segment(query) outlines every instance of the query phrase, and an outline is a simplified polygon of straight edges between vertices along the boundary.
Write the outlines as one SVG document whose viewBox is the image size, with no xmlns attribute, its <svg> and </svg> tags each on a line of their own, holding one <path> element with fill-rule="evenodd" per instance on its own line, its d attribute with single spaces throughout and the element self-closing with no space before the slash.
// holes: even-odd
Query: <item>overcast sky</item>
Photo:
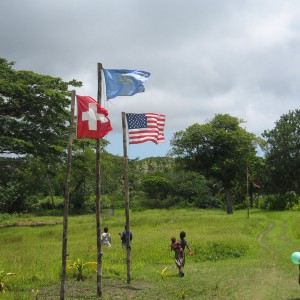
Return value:
<svg viewBox="0 0 300 300">
<path fill-rule="evenodd" d="M 219 113 L 226 113 L 248 121 L 242 126 L 259 136 L 264 130 L 274 128 L 276 121 L 284 114 L 299 107 L 300 81 L 300 0 L 149 0 L 0 0 L 0 57 L 16 62 L 15 68 L 33 71 L 42 74 L 60 77 L 67 82 L 74 78 L 83 82 L 84 86 L 75 92 L 80 95 L 87 95 L 97 99 L 97 63 L 102 63 L 104 68 L 127 69 L 140 69 L 152 73 L 145 85 L 146 92 L 129 97 L 117 97 L 105 104 L 114 130 L 106 137 L 111 143 L 108 149 L 113 154 L 123 155 L 121 126 L 121 112 L 134 113 L 153 112 L 166 114 L 166 143 L 157 145 L 150 142 L 128 146 L 128 158 L 156 156 L 164 156 L 170 148 L 170 140 L 174 133 L 196 123 L 204 124 Z"/>
</svg>

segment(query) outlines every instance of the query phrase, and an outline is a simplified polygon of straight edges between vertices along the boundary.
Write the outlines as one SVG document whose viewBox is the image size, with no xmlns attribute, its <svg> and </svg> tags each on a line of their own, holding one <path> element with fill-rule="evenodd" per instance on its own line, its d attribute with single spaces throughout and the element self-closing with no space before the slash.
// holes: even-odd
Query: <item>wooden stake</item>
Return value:
<svg viewBox="0 0 300 300">
<path fill-rule="evenodd" d="M 127 150 L 126 129 L 126 117 L 125 112 L 122 112 L 122 117 L 123 139 L 124 161 L 124 169 L 125 201 L 125 205 L 126 227 L 126 253 L 127 275 L 127 283 L 131 283 L 131 255 L 130 234 L 130 227 L 129 206 L 129 193 L 128 172 L 128 163 Z"/>
<path fill-rule="evenodd" d="M 68 226 L 68 210 L 69 206 L 70 184 L 71 172 L 72 152 L 73 134 L 74 118 L 75 96 L 75 91 L 72 91 L 71 98 L 71 106 L 70 125 L 69 129 L 68 148 L 68 152 L 67 165 L 65 185 L 64 204 L 64 211 L 63 228 L 62 251 L 62 262 L 61 283 L 60 296 L 60 300 L 64 300 L 65 292 L 66 265 L 66 259 L 68 255 L 67 252 L 67 248 Z"/>
<path fill-rule="evenodd" d="M 246 199 L 247 197 L 246 201 L 247 199 L 247 217 L 248 219 L 250 214 L 249 209 L 249 179 L 248 166 L 246 170 L 247 172 L 247 179 L 246 177 L 247 181 L 247 194 Z"/>
</svg>

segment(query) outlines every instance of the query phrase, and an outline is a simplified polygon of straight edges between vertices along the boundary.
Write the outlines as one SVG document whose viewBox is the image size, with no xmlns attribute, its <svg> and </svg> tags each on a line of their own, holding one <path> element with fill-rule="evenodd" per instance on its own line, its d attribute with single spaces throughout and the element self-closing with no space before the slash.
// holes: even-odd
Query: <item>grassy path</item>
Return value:
<svg viewBox="0 0 300 300">
<path fill-rule="evenodd" d="M 265 242 L 264 239 L 265 239 L 265 235 L 269 233 L 268 232 L 274 227 L 274 224 L 270 223 L 269 223 L 267 227 L 260 233 L 257 239 L 258 243 L 259 243 L 260 247 L 264 248 L 268 251 L 270 255 L 274 255 L 274 253 L 273 249 L 268 246 Z"/>
<path fill-rule="evenodd" d="M 289 228 L 287 219 L 278 218 L 278 214 L 274 213 L 270 213 L 268 216 L 268 224 L 265 229 L 262 230 L 257 239 L 261 254 L 261 268 L 260 281 L 256 282 L 255 293 L 248 299 L 289 299 L 291 300 L 300 299 L 300 287 L 298 284 L 298 273 L 297 266 L 291 263 L 290 258 L 291 253 L 298 250 L 300 246 L 289 238 Z"/>
</svg>

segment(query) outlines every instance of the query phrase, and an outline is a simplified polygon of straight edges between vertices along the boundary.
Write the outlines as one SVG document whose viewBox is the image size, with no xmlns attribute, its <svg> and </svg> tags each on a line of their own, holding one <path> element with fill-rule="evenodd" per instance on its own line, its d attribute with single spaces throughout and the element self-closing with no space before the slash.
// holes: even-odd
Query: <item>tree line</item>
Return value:
<svg viewBox="0 0 300 300">
<path fill-rule="evenodd" d="M 205 124 L 193 124 L 187 128 L 174 133 L 171 142 L 171 150 L 167 157 L 154 157 L 129 160 L 130 205 L 132 209 L 183 207 L 208 208 L 224 208 L 230 215 L 235 209 L 255 206 L 267 209 L 298 209 L 298 202 L 300 174 L 300 110 L 293 110 L 283 115 L 275 123 L 273 129 L 264 131 L 259 137 L 249 132 L 243 127 L 244 121 L 228 114 L 217 114 Z M 0 57 L 0 168 L 0 213 L 27 212 L 44 213 L 48 211 L 55 213 L 61 213 L 63 206 L 63 197 L 65 181 L 69 121 L 70 91 L 71 87 L 80 87 L 82 83 L 74 79 L 66 83 L 62 79 L 27 71 L 14 70 L 14 64 Z M 70 208 L 72 213 L 86 213 L 95 211 L 95 141 L 88 139 L 74 139 L 70 199 Z M 101 200 L 102 208 L 122 208 L 124 204 L 124 174 L 123 157 L 112 155 L 106 151 L 107 142 L 103 139 L 101 158 Z"/>
</svg>

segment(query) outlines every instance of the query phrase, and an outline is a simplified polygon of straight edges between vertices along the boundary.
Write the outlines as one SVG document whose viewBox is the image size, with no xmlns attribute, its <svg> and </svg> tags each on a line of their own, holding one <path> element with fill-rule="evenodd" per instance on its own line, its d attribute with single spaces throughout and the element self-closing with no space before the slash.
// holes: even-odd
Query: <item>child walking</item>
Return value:
<svg viewBox="0 0 300 300">
<path fill-rule="evenodd" d="M 182 277 L 184 276 L 183 267 L 184 269 L 185 261 L 185 253 L 184 251 L 186 246 L 189 251 L 190 256 L 194 255 L 193 254 L 191 249 L 188 243 L 185 239 L 186 233 L 183 231 L 181 231 L 180 234 L 180 240 L 178 241 L 177 242 L 175 237 L 170 238 L 172 242 L 171 247 L 171 251 L 173 250 L 175 253 L 174 257 L 175 263 L 179 271 L 179 276 Z"/>
<path fill-rule="evenodd" d="M 107 246 L 107 247 L 111 247 L 111 240 L 112 242 L 111 236 L 108 232 L 108 227 L 104 227 L 104 231 L 101 236 L 101 241 L 100 239 L 101 244 Z"/>
</svg>

